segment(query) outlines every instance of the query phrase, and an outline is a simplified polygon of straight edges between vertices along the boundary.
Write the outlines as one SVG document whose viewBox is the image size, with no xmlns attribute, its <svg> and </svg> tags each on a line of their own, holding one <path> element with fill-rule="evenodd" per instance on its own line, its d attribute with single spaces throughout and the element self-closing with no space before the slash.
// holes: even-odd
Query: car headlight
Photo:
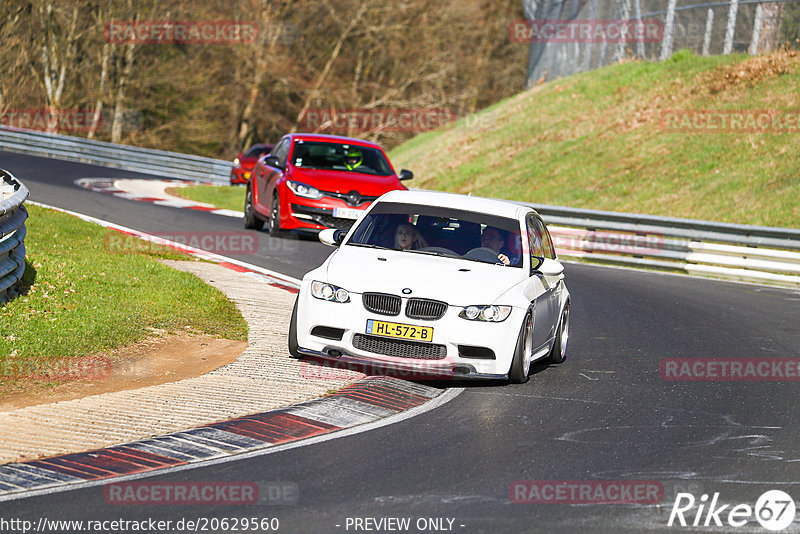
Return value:
<svg viewBox="0 0 800 534">
<path fill-rule="evenodd" d="M 460 317 L 468 320 L 490 322 L 502 322 L 511 314 L 512 306 L 482 305 L 465 306 L 459 314 Z"/>
<path fill-rule="evenodd" d="M 329 301 L 343 303 L 349 302 L 349 292 L 345 289 L 328 283 L 317 281 L 312 281 L 311 288 L 311 294 L 316 298 Z"/>
<path fill-rule="evenodd" d="M 318 199 L 323 197 L 322 193 L 317 189 L 313 187 L 303 183 L 294 181 L 287 181 L 288 187 L 298 196 L 313 199 Z"/>
<path fill-rule="evenodd" d="M 238 157 L 236 158 L 235 158 L 233 162 L 233 166 L 237 168 L 240 167 L 240 161 Z"/>
</svg>

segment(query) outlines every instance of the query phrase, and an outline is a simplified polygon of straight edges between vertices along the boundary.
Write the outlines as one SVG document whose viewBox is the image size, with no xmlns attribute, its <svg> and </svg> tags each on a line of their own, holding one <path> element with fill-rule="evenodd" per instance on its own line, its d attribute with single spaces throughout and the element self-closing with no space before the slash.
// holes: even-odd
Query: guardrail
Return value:
<svg viewBox="0 0 800 534">
<path fill-rule="evenodd" d="M 800 230 L 795 229 L 744 225 L 665 217 L 581 209 L 527 203 L 540 213 L 550 229 L 559 256 L 606 263 L 676 271 L 754 282 L 768 282 L 784 285 L 800 287 Z"/>
<path fill-rule="evenodd" d="M 206 181 L 222 184 L 229 183 L 232 162 L 185 154 L 111 143 L 64 135 L 4 127 L 0 127 L 0 150 L 81 162 L 116 168 L 164 177 L 196 181 Z"/>
<path fill-rule="evenodd" d="M 781 228 L 743 225 L 535 204 L 525 204 L 535 208 L 547 222 L 555 241 L 559 256 L 591 260 L 612 264 L 661 269 L 742 280 L 800 286 L 800 230 Z M 67 160 L 85 162 L 160 176 L 196 181 L 228 183 L 232 164 L 222 160 L 84 139 L 56 134 L 0 127 L 0 149 Z"/>
<path fill-rule="evenodd" d="M 25 269 L 25 250 L 24 239 L 26 232 L 25 222 L 28 216 L 24 203 L 29 195 L 28 188 L 7 171 L 0 169 L 0 233 L 0 302 L 4 302 L 8 298 L 9 292 L 22 277 Z"/>
</svg>

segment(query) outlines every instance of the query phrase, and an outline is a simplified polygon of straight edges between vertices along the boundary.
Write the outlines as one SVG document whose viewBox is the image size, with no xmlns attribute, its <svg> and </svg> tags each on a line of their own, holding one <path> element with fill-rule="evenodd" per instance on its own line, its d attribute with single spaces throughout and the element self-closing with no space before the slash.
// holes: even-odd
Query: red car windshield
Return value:
<svg viewBox="0 0 800 534">
<path fill-rule="evenodd" d="M 256 146 L 250 148 L 244 155 L 244 157 L 249 158 L 259 158 L 262 154 L 269 153 L 271 149 L 268 147 L 260 146 Z"/>
<path fill-rule="evenodd" d="M 341 171 L 383 176 L 388 176 L 393 174 L 392 168 L 380 150 L 373 148 L 345 144 L 321 142 L 309 142 L 297 139 L 289 162 L 296 167 L 308 169 Z"/>
</svg>

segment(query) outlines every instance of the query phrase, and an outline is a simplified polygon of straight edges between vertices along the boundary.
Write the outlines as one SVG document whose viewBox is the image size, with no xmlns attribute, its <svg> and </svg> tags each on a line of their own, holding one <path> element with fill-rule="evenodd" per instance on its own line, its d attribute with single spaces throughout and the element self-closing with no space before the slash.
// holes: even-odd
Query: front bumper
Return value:
<svg viewBox="0 0 800 534">
<path fill-rule="evenodd" d="M 237 169 L 232 169 L 230 177 L 230 184 L 248 184 L 251 174 L 251 170 L 247 170 L 243 168 Z"/>
<path fill-rule="evenodd" d="M 369 204 L 365 203 L 355 208 L 340 200 L 327 197 L 315 200 L 297 196 L 286 187 L 281 193 L 281 227 L 288 229 L 297 229 L 320 230 L 331 228 L 348 231 L 357 220 L 353 218 L 335 217 L 334 210 L 338 209 L 365 211 Z"/>
<path fill-rule="evenodd" d="M 417 377 L 496 379 L 506 379 L 513 357 L 521 325 L 527 310 L 515 308 L 504 322 L 496 323 L 471 321 L 458 317 L 463 306 L 449 306 L 443 317 L 437 320 L 421 320 L 409 318 L 404 313 L 408 299 L 403 298 L 402 312 L 396 316 L 380 315 L 365 309 L 361 294 L 350 293 L 351 300 L 346 303 L 324 301 L 310 296 L 310 279 L 303 282 L 298 299 L 297 334 L 299 350 L 302 354 L 330 360 L 405 372 Z M 355 344 L 356 337 L 378 337 L 366 331 L 369 319 L 433 328 L 432 340 L 424 347 L 441 346 L 445 354 L 435 356 L 414 354 L 414 347 L 401 357 L 363 349 L 365 344 L 361 342 L 361 348 Z M 319 329 L 341 332 L 341 337 L 335 336 L 319 336 Z M 481 348 L 481 356 L 470 355 L 466 348 Z M 379 338 L 383 343 L 398 344 L 402 341 L 391 338 Z M 493 353 L 487 358 L 487 351 Z"/>
<path fill-rule="evenodd" d="M 475 370 L 474 366 L 468 364 L 454 365 L 448 367 L 434 368 L 427 367 L 422 369 L 412 364 L 405 365 L 397 363 L 376 361 L 376 360 L 346 353 L 332 347 L 322 351 L 316 351 L 300 347 L 297 351 L 306 356 L 320 358 L 330 361 L 341 362 L 367 367 L 371 374 L 386 375 L 406 379 L 432 380 L 453 379 L 480 379 L 507 380 L 508 374 L 496 374 L 480 373 Z"/>
</svg>

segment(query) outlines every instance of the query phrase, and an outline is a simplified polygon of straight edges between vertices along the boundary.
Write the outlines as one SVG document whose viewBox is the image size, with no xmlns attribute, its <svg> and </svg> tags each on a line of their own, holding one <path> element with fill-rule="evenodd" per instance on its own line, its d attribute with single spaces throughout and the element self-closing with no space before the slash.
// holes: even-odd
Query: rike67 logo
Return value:
<svg viewBox="0 0 800 534">
<path fill-rule="evenodd" d="M 719 504 L 719 492 L 714 493 L 709 503 L 707 494 L 703 494 L 697 502 L 694 495 L 690 493 L 678 493 L 668 521 L 668 526 L 696 527 L 701 526 L 705 527 L 714 526 L 742 527 L 754 519 L 764 528 L 771 531 L 780 531 L 785 529 L 793 522 L 795 515 L 795 504 L 791 496 L 781 490 L 770 490 L 759 496 L 754 508 L 747 504 Z M 697 503 L 697 509 L 693 510 Z"/>
</svg>

